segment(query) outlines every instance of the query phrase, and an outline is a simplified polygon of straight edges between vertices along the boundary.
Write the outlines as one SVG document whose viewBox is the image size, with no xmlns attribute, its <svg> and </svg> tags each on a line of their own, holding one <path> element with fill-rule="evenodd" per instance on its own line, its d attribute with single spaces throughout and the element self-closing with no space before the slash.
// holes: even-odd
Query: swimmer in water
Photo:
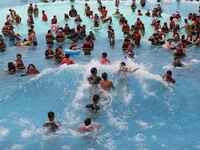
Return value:
<svg viewBox="0 0 200 150">
<path fill-rule="evenodd" d="M 172 71 L 170 70 L 169 69 L 163 77 L 163 80 L 169 83 L 171 83 L 175 84 L 177 82 L 173 79 L 172 75 Z"/>
<path fill-rule="evenodd" d="M 69 54 L 65 54 L 65 57 L 62 59 L 61 64 L 65 64 L 70 65 L 75 64 L 75 61 L 72 59 L 71 59 Z"/>
<path fill-rule="evenodd" d="M 56 132 L 59 128 L 60 127 L 60 123 L 56 121 L 55 120 L 55 113 L 53 112 L 48 112 L 48 121 L 45 123 L 44 123 L 43 127 L 47 128 L 49 133 L 50 132 L 53 133 L 51 132 Z"/>
<path fill-rule="evenodd" d="M 9 62 L 8 65 L 8 73 L 11 74 L 15 74 L 16 72 L 16 67 L 14 63 L 13 62 Z"/>
<path fill-rule="evenodd" d="M 100 83 L 101 79 L 98 75 L 97 77 L 97 70 L 94 66 L 93 68 L 91 68 L 90 72 L 91 74 L 88 78 L 89 84 L 94 85 L 98 85 Z"/>
<path fill-rule="evenodd" d="M 28 75 L 34 75 L 39 74 L 39 72 L 35 66 L 34 64 L 29 64 L 27 68 L 26 74 L 25 74 L 21 76 Z"/>
<path fill-rule="evenodd" d="M 100 105 L 99 107 L 98 103 L 100 99 L 100 96 L 96 94 L 95 94 L 92 99 L 92 104 L 90 104 L 86 105 L 86 108 L 90 111 L 96 113 L 100 110 Z"/>
<path fill-rule="evenodd" d="M 109 91 L 114 88 L 113 83 L 111 80 L 108 80 L 108 76 L 106 72 L 102 73 L 102 80 L 100 82 L 100 86 L 103 90 L 108 91 Z"/>
<path fill-rule="evenodd" d="M 108 53 L 104 52 L 103 51 L 102 56 L 100 60 L 100 63 L 104 65 L 106 65 L 110 64 L 110 60 L 107 58 L 107 54 Z"/>
<path fill-rule="evenodd" d="M 121 62 L 120 65 L 119 73 L 120 72 L 135 72 L 140 69 L 139 67 L 135 68 L 136 69 L 128 68 L 125 62 Z"/>
<path fill-rule="evenodd" d="M 184 65 L 181 61 L 179 57 L 175 57 L 172 65 L 175 67 L 183 67 Z"/>
<path fill-rule="evenodd" d="M 76 130 L 81 133 L 92 132 L 97 131 L 101 126 L 97 124 L 92 123 L 92 122 L 91 118 L 86 118 L 84 122 L 85 123 L 81 125 L 81 126 Z"/>
<path fill-rule="evenodd" d="M 22 55 L 21 54 L 17 54 L 16 57 L 16 62 L 15 60 L 16 64 L 15 62 L 16 69 L 20 70 L 24 70 L 25 68 L 22 58 Z"/>
</svg>

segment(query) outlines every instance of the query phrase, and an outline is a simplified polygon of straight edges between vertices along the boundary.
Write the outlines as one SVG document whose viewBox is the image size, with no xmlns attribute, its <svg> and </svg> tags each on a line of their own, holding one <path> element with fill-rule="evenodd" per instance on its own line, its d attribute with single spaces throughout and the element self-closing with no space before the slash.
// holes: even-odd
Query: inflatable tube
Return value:
<svg viewBox="0 0 200 150">
<path fill-rule="evenodd" d="M 64 49 L 64 53 L 67 54 L 69 54 L 71 56 L 75 56 L 80 55 L 81 51 L 82 50 L 76 50 Z"/>
</svg>

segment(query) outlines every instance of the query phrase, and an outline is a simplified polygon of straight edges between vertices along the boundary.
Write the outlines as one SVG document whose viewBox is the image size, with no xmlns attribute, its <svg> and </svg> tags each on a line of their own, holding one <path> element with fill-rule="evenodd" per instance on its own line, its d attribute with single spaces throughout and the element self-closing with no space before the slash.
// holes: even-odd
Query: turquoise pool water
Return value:
<svg viewBox="0 0 200 150">
<path fill-rule="evenodd" d="M 199 103 L 200 91 L 199 87 L 200 79 L 200 57 L 199 48 L 195 47 L 188 48 L 187 56 L 184 60 L 185 63 L 191 63 L 190 67 L 179 69 L 172 69 L 177 82 L 175 86 L 169 87 L 162 81 L 161 77 L 173 60 L 171 52 L 159 47 L 151 46 L 147 39 L 152 31 L 150 24 L 152 18 L 140 17 L 145 23 L 146 33 L 144 38 L 140 47 L 136 49 L 136 58 L 134 62 L 127 60 L 130 66 L 140 66 L 141 69 L 137 72 L 121 79 L 116 73 L 120 62 L 124 58 L 121 51 L 122 39 L 123 34 L 121 33 L 116 19 L 113 20 L 113 25 L 116 32 L 116 45 L 114 49 L 110 49 L 106 34 L 107 24 L 103 25 L 101 29 L 95 33 L 97 38 L 94 51 L 91 57 L 79 56 L 74 58 L 77 63 L 71 66 L 57 66 L 51 61 L 44 59 L 44 53 L 46 46 L 44 39 L 44 35 L 48 29 L 48 24 L 43 23 L 39 19 L 35 21 L 36 30 L 39 43 L 37 48 L 22 49 L 22 48 L 9 47 L 5 53 L 0 53 L 0 109 L 0 150 L 66 150 L 70 149 L 75 150 L 100 150 L 104 149 L 115 150 L 130 150 L 134 149 L 143 150 L 192 150 L 200 149 L 200 138 L 199 134 L 200 126 L 200 101 Z M 95 116 L 91 114 L 85 109 L 85 105 L 89 103 L 90 90 L 89 90 L 86 79 L 89 73 L 90 68 L 95 66 L 99 69 L 99 74 L 105 71 L 109 73 L 109 78 L 113 80 L 116 88 L 109 96 L 112 98 L 112 104 L 99 114 Z M 14 60 L 17 53 L 22 53 L 25 64 L 33 63 L 37 66 L 41 73 L 33 77 L 22 77 L 19 75 L 10 76 L 5 72 L 8 61 Z M 10 7 L 14 8 L 23 17 L 22 24 L 18 26 L 14 29 L 25 37 L 27 33 L 26 18 L 26 1 L 17 1 L 17 6 L 13 6 L 12 1 L 0 2 L 1 11 L 0 29 L 2 26 L 6 15 Z M 198 12 L 198 3 L 183 2 L 178 5 L 175 1 L 162 2 L 164 13 L 162 22 L 175 10 L 180 10 L 184 17 L 189 12 Z M 49 18 L 54 15 L 58 16 L 60 25 L 64 25 L 63 15 L 65 11 L 67 12 L 70 6 L 70 2 L 58 2 L 53 4 L 38 4 L 40 10 L 44 9 L 49 14 Z M 103 126 L 98 133 L 90 136 L 84 136 L 77 133 L 72 130 L 78 127 L 88 115 L 95 121 Z M 43 133 L 42 124 L 47 120 L 47 112 L 51 110 L 55 112 L 58 120 L 62 123 L 62 129 L 55 135 L 48 136 Z M 136 17 L 128 6 L 126 1 L 121 4 L 120 9 L 127 17 L 130 24 L 135 23 Z M 88 19 L 83 16 L 83 9 L 84 2 L 76 2 L 75 6 L 83 19 L 83 23 L 88 25 L 88 31 L 91 30 L 92 23 Z M 102 52 L 107 51 L 112 64 L 106 67 L 99 64 L 98 61 Z M 106 1 L 105 3 L 110 12 L 110 16 L 114 11 L 114 4 L 110 1 Z M 151 1 L 143 10 L 154 7 L 155 2 Z M 92 8 L 97 11 L 95 2 L 88 2 Z M 73 20 L 69 21 L 70 26 L 74 26 Z"/>
</svg>

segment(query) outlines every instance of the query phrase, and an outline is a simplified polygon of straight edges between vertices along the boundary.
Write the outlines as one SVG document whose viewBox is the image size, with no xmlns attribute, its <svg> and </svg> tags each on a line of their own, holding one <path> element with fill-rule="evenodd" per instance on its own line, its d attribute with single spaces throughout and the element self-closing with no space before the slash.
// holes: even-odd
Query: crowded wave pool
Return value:
<svg viewBox="0 0 200 150">
<path fill-rule="evenodd" d="M 199 99 L 200 95 L 200 55 L 199 51 L 200 41 L 200 2 L 196 1 L 155 0 L 139 1 L 130 0 L 118 1 L 101 0 L 77 1 L 61 1 L 49 2 L 17 0 L 15 5 L 11 0 L 1 0 L 0 5 L 0 12 L 1 16 L 0 23 L 1 34 L 0 39 L 0 89 L 0 150 L 104 150 L 130 150 L 134 149 L 143 150 L 178 150 L 182 149 L 195 150 L 200 149 L 200 113 L 199 109 L 200 105 Z"/>
</svg>

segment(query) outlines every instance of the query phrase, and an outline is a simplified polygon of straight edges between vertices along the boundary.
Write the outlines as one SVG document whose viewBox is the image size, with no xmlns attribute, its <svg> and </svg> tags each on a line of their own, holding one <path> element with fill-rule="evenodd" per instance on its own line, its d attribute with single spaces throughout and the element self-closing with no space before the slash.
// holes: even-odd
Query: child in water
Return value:
<svg viewBox="0 0 200 150">
<path fill-rule="evenodd" d="M 8 65 L 8 73 L 11 74 L 15 74 L 16 72 L 16 68 L 14 63 L 13 62 L 9 62 Z"/>
<path fill-rule="evenodd" d="M 97 77 L 97 70 L 94 66 L 93 68 L 91 68 L 90 72 L 91 74 L 88 78 L 88 80 L 89 84 L 94 85 L 98 85 L 100 83 L 101 79 L 98 75 Z"/>
<path fill-rule="evenodd" d="M 183 67 L 184 66 L 181 61 L 179 57 L 174 57 L 174 60 L 172 65 L 175 67 Z"/>
<path fill-rule="evenodd" d="M 172 71 L 170 70 L 168 70 L 163 77 L 163 80 L 169 83 L 171 83 L 175 84 L 177 82 L 173 79 L 172 75 Z"/>
<path fill-rule="evenodd" d="M 16 56 L 16 60 L 15 63 L 16 69 L 20 70 L 24 70 L 25 68 L 22 58 L 22 55 L 21 54 L 17 54 Z"/>
<path fill-rule="evenodd" d="M 54 58 L 54 51 L 50 48 L 52 47 L 48 47 L 46 51 L 45 52 L 45 58 L 48 59 Z"/>
<path fill-rule="evenodd" d="M 100 127 L 100 125 L 93 123 L 92 122 L 90 118 L 86 118 L 84 122 L 85 123 L 81 125 L 77 130 L 77 131 L 81 133 L 92 132 L 97 131 Z"/>
<path fill-rule="evenodd" d="M 65 64 L 70 65 L 75 64 L 75 61 L 72 59 L 71 59 L 69 54 L 65 54 L 65 57 L 62 59 L 61 64 Z"/>
<path fill-rule="evenodd" d="M 100 63 L 104 65 L 106 65 L 110 64 L 110 60 L 107 58 L 107 54 L 108 53 L 104 52 L 103 51 L 102 56 L 100 60 Z"/>
<path fill-rule="evenodd" d="M 55 120 L 55 113 L 53 112 L 48 112 L 48 121 L 45 123 L 44 123 L 43 127 L 47 128 L 49 134 L 49 132 L 55 132 L 59 129 L 60 125 L 60 123 L 56 121 Z"/>
<path fill-rule="evenodd" d="M 100 96 L 96 94 L 95 94 L 92 99 L 92 104 L 90 104 L 86 105 L 86 108 L 90 111 L 96 113 L 100 110 L 100 108 L 98 104 L 99 100 L 100 100 Z"/>
<path fill-rule="evenodd" d="M 27 68 L 26 75 L 34 75 L 39 74 L 39 72 L 35 66 L 34 64 L 29 64 Z"/>
</svg>

